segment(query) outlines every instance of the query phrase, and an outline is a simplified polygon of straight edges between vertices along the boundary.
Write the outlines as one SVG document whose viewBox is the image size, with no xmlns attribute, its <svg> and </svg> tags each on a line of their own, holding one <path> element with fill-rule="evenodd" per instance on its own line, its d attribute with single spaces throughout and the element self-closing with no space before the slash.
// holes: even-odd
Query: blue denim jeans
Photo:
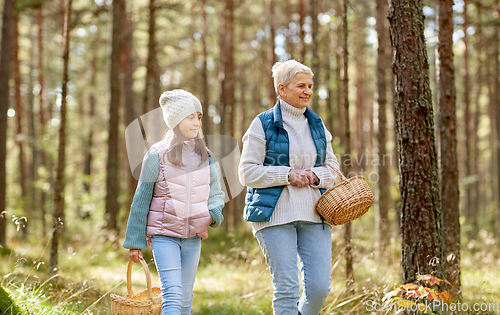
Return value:
<svg viewBox="0 0 500 315">
<path fill-rule="evenodd" d="M 153 253 L 158 273 L 161 281 L 162 299 L 162 315 L 189 315 L 191 311 L 192 300 L 193 296 L 192 292 L 199 261 L 201 248 L 201 238 L 198 236 L 186 239 L 159 235 L 152 236 L 152 243 Z"/>
<path fill-rule="evenodd" d="M 303 315 L 319 315 L 330 290 L 331 270 L 331 229 L 329 225 L 302 221 L 296 221 L 291 223 L 263 228 L 255 234 L 262 249 L 271 274 L 274 289 L 273 296 L 273 314 L 278 315 L 297 315 L 298 311 Z M 300 288 L 297 261 L 297 255 L 299 258 L 303 292 L 299 298 Z"/>
</svg>

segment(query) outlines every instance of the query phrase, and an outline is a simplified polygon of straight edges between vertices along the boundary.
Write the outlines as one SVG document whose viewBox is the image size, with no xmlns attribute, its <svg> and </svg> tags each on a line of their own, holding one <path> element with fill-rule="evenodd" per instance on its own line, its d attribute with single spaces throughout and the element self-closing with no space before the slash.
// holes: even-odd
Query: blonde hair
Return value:
<svg viewBox="0 0 500 315">
<path fill-rule="evenodd" d="M 277 62 L 273 65 L 272 70 L 272 75 L 274 82 L 275 91 L 280 99 L 279 88 L 279 84 L 288 85 L 298 73 L 306 73 L 312 76 L 314 75 L 310 68 L 295 60 L 289 60 L 282 62 Z"/>
<path fill-rule="evenodd" d="M 183 166 L 182 160 L 183 142 L 183 138 L 178 125 L 167 132 L 166 136 L 167 146 L 168 147 L 165 153 L 165 155 L 169 162 L 173 164 L 174 166 L 179 167 Z M 209 156 L 211 156 L 209 151 L 201 134 L 201 129 L 195 139 L 195 144 L 194 151 L 201 156 L 201 161 L 200 165 L 207 160 Z"/>
</svg>

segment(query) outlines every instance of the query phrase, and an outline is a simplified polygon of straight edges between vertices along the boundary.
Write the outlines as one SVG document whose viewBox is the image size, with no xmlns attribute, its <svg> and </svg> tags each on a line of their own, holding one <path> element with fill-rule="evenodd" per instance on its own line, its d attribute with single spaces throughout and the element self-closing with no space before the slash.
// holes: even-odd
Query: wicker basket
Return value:
<svg viewBox="0 0 500 315">
<path fill-rule="evenodd" d="M 127 287 L 128 293 L 126 297 L 119 296 L 115 294 L 110 294 L 111 304 L 111 310 L 114 315 L 161 315 L 161 305 L 162 297 L 160 288 L 151 286 L 151 278 L 147 264 L 142 258 L 140 261 L 143 266 L 145 272 L 147 285 L 147 289 L 134 294 L 132 290 L 132 283 L 131 279 L 132 267 L 133 261 L 129 262 L 127 270 Z"/>
<path fill-rule="evenodd" d="M 374 196 L 365 180 L 362 176 L 356 176 L 348 179 L 341 173 L 337 167 L 329 165 L 341 177 L 342 182 L 327 190 L 317 201 L 315 207 L 316 211 L 331 225 L 342 225 L 360 217 L 368 211 L 374 200 Z"/>
</svg>

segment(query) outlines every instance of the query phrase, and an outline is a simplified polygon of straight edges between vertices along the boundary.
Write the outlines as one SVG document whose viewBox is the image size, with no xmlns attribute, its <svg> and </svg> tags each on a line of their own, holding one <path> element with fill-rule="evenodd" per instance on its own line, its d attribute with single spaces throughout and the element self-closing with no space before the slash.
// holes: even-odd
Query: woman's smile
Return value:
<svg viewBox="0 0 500 315">
<path fill-rule="evenodd" d="M 280 91 L 281 99 L 287 103 L 295 107 L 300 108 L 308 107 L 308 103 L 312 95 L 312 88 L 313 86 L 312 75 L 308 73 L 297 73 L 293 78 L 291 82 L 286 86 L 280 83 Z"/>
</svg>

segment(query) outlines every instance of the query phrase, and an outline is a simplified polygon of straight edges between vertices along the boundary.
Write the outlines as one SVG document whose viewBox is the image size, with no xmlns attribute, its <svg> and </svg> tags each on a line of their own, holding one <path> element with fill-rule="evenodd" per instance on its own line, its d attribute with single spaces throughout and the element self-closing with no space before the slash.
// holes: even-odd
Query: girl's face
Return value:
<svg viewBox="0 0 500 315">
<path fill-rule="evenodd" d="M 312 75 L 307 73 L 300 72 L 295 75 L 290 83 L 286 86 L 282 84 L 279 85 L 279 90 L 281 97 L 281 99 L 292 106 L 299 108 L 304 108 L 308 106 L 308 102 L 312 95 L 312 88 L 313 86 Z"/>
<path fill-rule="evenodd" d="M 179 130 L 184 138 L 185 138 L 189 139 L 197 137 L 198 134 L 201 127 L 201 121 L 202 115 L 199 111 L 188 116 L 179 123 Z"/>
</svg>

